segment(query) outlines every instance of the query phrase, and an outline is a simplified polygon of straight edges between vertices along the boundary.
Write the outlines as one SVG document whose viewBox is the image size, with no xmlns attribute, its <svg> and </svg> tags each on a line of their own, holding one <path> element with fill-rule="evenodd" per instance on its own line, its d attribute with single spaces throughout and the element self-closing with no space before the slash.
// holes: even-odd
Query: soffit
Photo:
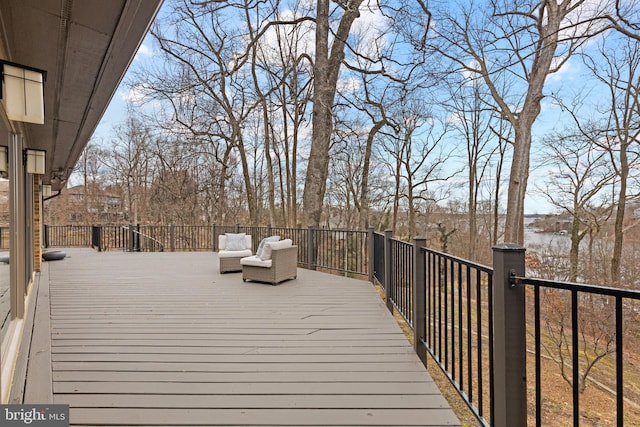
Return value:
<svg viewBox="0 0 640 427">
<path fill-rule="evenodd" d="M 163 0 L 1 0 L 0 5 L 0 58 L 48 71 L 45 87 L 45 124 L 9 124 L 4 116 L 0 127 L 19 126 L 18 131 L 24 134 L 26 147 L 47 150 L 47 174 L 43 180 L 52 184 L 55 190 L 60 189 L 71 172 L 84 147 L 94 131 L 134 56 Z M 5 112 L 0 108 L 0 116 Z"/>
</svg>

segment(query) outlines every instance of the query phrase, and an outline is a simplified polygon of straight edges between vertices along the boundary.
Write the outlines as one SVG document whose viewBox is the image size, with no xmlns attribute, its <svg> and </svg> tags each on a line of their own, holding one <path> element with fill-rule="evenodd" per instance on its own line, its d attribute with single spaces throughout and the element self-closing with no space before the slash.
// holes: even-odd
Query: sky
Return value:
<svg viewBox="0 0 640 427">
<path fill-rule="evenodd" d="M 150 35 L 147 35 L 137 52 L 128 71 L 125 75 L 119 87 L 111 100 L 107 109 L 103 115 L 92 137 L 96 141 L 107 141 L 112 137 L 114 128 L 126 121 L 127 117 L 128 101 L 134 101 L 135 94 L 128 88 L 128 83 L 131 71 L 142 65 L 147 61 L 152 61 L 154 56 L 151 44 Z"/>
<path fill-rule="evenodd" d="M 135 100 L 135 91 L 130 90 L 128 86 L 131 70 L 140 69 L 154 61 L 153 43 L 149 34 L 141 45 L 133 61 L 128 73 L 117 90 L 95 131 L 92 139 L 97 142 L 108 144 L 109 140 L 113 138 L 114 128 L 126 122 L 128 103 Z M 531 168 L 527 197 L 525 201 L 525 214 L 544 214 L 558 211 L 548 201 L 547 199 L 536 191 L 536 185 L 548 172 L 548 170 Z M 576 85 L 581 83 L 581 77 L 586 71 L 580 60 L 574 57 L 569 60 L 560 71 L 550 76 L 547 82 L 546 93 Z M 544 99 L 542 105 L 542 111 L 534 127 L 534 133 L 544 134 L 547 129 L 560 127 L 564 125 L 560 107 L 554 104 L 548 99 Z M 540 154 L 541 150 L 539 142 L 534 140 L 532 151 L 532 166 L 536 163 L 535 159 Z M 506 184 L 503 184 L 505 202 L 506 206 Z"/>
</svg>

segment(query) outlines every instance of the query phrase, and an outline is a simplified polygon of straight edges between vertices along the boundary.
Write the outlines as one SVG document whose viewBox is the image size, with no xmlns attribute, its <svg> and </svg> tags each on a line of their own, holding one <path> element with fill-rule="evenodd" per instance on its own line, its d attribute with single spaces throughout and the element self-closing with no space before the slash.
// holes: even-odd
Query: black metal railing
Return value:
<svg viewBox="0 0 640 427">
<path fill-rule="evenodd" d="M 442 370 L 475 415 L 483 424 L 488 425 L 493 418 L 493 303 L 493 272 L 490 268 L 440 252 L 422 247 L 419 252 L 425 264 L 424 279 L 425 291 L 418 294 L 424 299 L 425 312 L 423 325 L 424 339 L 420 343 Z"/>
<path fill-rule="evenodd" d="M 251 235 L 254 253 L 263 238 L 272 235 L 279 235 L 282 239 L 289 238 L 298 246 L 298 263 L 309 268 L 335 272 L 349 276 L 367 275 L 369 270 L 368 245 L 370 231 L 314 228 L 294 228 L 265 226 L 257 227 L 234 225 L 188 226 L 168 225 L 164 226 L 144 225 L 107 225 L 87 227 L 89 237 L 83 246 L 95 248 L 100 251 L 111 250 L 150 250 L 187 251 L 218 250 L 218 237 L 225 233 L 246 233 Z M 65 240 L 60 238 L 58 234 L 49 234 L 49 246 L 64 247 Z M 139 239 L 147 240 L 146 244 Z"/>
<path fill-rule="evenodd" d="M 126 250 L 129 246 L 130 242 L 129 235 L 127 228 L 120 225 L 108 225 L 104 226 L 98 226 L 101 236 L 100 240 L 101 246 L 97 249 L 101 251 L 118 250 Z"/>
<path fill-rule="evenodd" d="M 91 229 L 92 238 L 91 243 L 91 247 L 96 250 L 101 251 L 103 247 L 102 236 L 102 227 L 96 226 L 92 226 Z M 49 235 L 45 232 L 45 247 L 51 247 L 47 240 Z M 46 231 L 46 225 L 45 228 Z"/>
<path fill-rule="evenodd" d="M 403 241 L 392 238 L 390 239 L 391 259 L 392 267 L 390 272 L 391 280 L 391 288 L 388 295 L 394 307 L 410 326 L 413 327 L 413 317 L 414 269 L 413 263 L 414 257 L 414 245 Z"/>
<path fill-rule="evenodd" d="M 379 285 L 384 286 L 385 282 L 385 258 L 384 254 L 385 246 L 385 234 L 375 233 L 373 235 L 373 249 L 372 262 L 373 268 L 372 275 L 372 279 L 378 283 Z"/>
<path fill-rule="evenodd" d="M 164 252 L 164 245 L 157 239 L 140 230 L 140 226 L 135 227 L 133 226 L 124 227 L 122 227 L 128 234 L 129 246 L 126 250 L 132 252 Z"/>
<path fill-rule="evenodd" d="M 632 340 L 632 346 L 637 349 L 638 335 L 638 315 L 640 308 L 640 295 L 639 291 L 521 277 L 511 275 L 511 285 L 527 287 L 532 292 L 525 292 L 527 309 L 533 308 L 535 383 L 535 403 L 536 427 L 543 424 L 542 415 L 546 409 L 542 386 L 545 375 L 542 368 L 544 340 L 552 340 L 556 344 L 563 344 L 559 348 L 555 346 L 557 353 L 557 358 L 571 373 L 566 378 L 572 389 L 571 397 L 573 425 L 578 425 L 581 417 L 580 395 L 584 389 L 591 363 L 597 358 L 608 359 L 608 365 L 614 369 L 611 387 L 604 385 L 614 391 L 616 413 L 615 424 L 622 427 L 625 423 L 625 405 L 626 397 L 624 373 L 625 355 L 625 339 Z M 636 401 L 640 397 L 636 390 L 630 402 Z M 602 379 L 601 384 L 607 381 Z"/>
<path fill-rule="evenodd" d="M 64 248 L 79 247 L 90 247 L 92 243 L 92 227 L 87 225 L 73 225 L 53 226 L 45 225 L 44 236 L 44 241 L 45 247 L 60 247 Z"/>
<path fill-rule="evenodd" d="M 316 268 L 340 273 L 346 275 L 363 275 L 367 274 L 367 231 L 318 229 L 311 229 L 315 241 L 311 248 L 315 248 L 315 259 L 314 263 Z"/>
</svg>

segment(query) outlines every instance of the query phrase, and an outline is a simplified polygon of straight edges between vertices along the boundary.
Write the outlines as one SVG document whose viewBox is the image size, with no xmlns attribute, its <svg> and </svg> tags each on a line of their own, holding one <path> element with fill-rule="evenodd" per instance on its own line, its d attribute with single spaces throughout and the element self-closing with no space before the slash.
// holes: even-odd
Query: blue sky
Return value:
<svg viewBox="0 0 640 427">
<path fill-rule="evenodd" d="M 125 122 L 127 118 L 128 103 L 135 98 L 135 92 L 129 89 L 129 81 L 126 75 L 113 97 L 93 135 L 92 140 L 98 143 L 108 144 L 114 136 L 114 129 Z M 530 191 L 525 202 L 525 211 L 529 214 L 554 212 L 553 208 L 544 197 L 534 194 L 534 186 L 536 177 L 543 176 L 545 172 L 532 170 L 529 186 Z M 554 127 L 562 120 L 558 113 L 560 108 L 545 102 L 541 115 L 536 123 L 538 129 Z M 131 66 L 130 72 L 148 61 L 153 61 L 153 53 L 150 41 L 146 39 L 142 45 Z M 567 73 L 561 79 L 574 79 L 574 73 Z M 535 157 L 536 147 L 534 146 L 531 157 Z M 506 186 L 505 191 L 506 198 Z"/>
<path fill-rule="evenodd" d="M 124 78 L 122 83 L 114 95 L 95 132 L 93 138 L 95 142 L 108 144 L 109 140 L 113 138 L 114 128 L 126 122 L 128 104 L 135 96 L 135 92 L 129 89 L 130 74 Z M 578 58 L 572 57 L 559 72 L 550 76 L 547 82 L 546 93 L 570 90 L 577 84 L 584 84 L 582 78 L 587 71 Z M 541 135 L 553 128 L 562 128 L 566 124 L 570 124 L 567 116 L 563 115 L 561 109 L 552 103 L 550 99 L 544 99 L 542 106 L 542 111 L 534 127 L 534 134 Z M 549 213 L 555 210 L 542 195 L 536 194 L 535 183 L 545 176 L 546 171 L 541 169 L 535 170 L 531 169 L 528 194 L 525 204 L 525 213 Z M 146 64 L 152 64 L 154 60 L 153 44 L 150 34 L 142 44 L 130 68 L 129 74 L 133 70 L 144 68 Z M 532 149 L 532 165 L 535 164 L 536 155 L 540 152 L 540 144 L 534 139 L 534 145 Z M 506 199 L 506 182 L 503 186 Z"/>
<path fill-rule="evenodd" d="M 127 106 L 133 95 L 128 86 L 128 77 L 133 70 L 145 64 L 145 62 L 153 60 L 153 51 L 151 47 L 150 35 L 147 36 L 140 47 L 128 71 L 116 92 L 112 98 L 110 103 L 95 131 L 91 138 L 97 142 L 102 141 L 106 142 L 112 137 L 114 127 L 124 123 L 127 117 Z"/>
</svg>

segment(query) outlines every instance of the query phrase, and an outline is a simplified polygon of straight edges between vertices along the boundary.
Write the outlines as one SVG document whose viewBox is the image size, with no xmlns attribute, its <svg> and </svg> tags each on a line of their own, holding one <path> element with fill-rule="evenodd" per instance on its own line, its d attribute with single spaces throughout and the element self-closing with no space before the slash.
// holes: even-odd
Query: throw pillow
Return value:
<svg viewBox="0 0 640 427">
<path fill-rule="evenodd" d="M 292 239 L 286 239 L 279 241 L 272 241 L 266 242 L 264 246 L 261 254 L 260 259 L 264 261 L 268 260 L 272 258 L 272 251 L 275 249 L 280 249 L 292 246 Z"/>
<path fill-rule="evenodd" d="M 262 239 L 262 240 L 259 244 L 258 248 L 256 252 L 256 256 L 261 257 L 262 252 L 266 242 L 280 241 L 280 236 L 278 235 L 274 235 L 276 236 L 270 236 L 266 238 Z"/>
<path fill-rule="evenodd" d="M 270 246 L 272 250 L 281 249 L 291 247 L 293 243 L 291 239 L 285 239 L 277 242 L 270 242 L 269 245 Z"/>
<path fill-rule="evenodd" d="M 227 237 L 226 248 L 227 251 L 238 251 L 246 249 L 245 233 L 225 233 L 226 237 Z"/>
<path fill-rule="evenodd" d="M 260 258 L 262 261 L 271 260 L 272 248 L 271 244 L 276 242 L 266 242 L 263 248 L 261 253 Z"/>
</svg>

